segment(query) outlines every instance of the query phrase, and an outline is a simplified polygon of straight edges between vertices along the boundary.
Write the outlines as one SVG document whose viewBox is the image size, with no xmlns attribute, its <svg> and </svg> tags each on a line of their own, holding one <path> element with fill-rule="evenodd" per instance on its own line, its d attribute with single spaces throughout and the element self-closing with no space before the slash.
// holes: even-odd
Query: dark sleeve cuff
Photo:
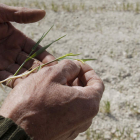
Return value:
<svg viewBox="0 0 140 140">
<path fill-rule="evenodd" d="M 14 123 L 11 119 L 2 117 L 1 115 L 0 118 L 0 140 L 31 140 L 31 139 L 22 128 Z"/>
</svg>

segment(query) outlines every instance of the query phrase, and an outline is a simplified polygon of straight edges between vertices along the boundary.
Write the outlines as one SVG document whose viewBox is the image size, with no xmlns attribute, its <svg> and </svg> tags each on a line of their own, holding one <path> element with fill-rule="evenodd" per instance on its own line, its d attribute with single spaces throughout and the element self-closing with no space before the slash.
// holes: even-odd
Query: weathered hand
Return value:
<svg viewBox="0 0 140 140">
<path fill-rule="evenodd" d="M 21 32 L 15 28 L 14 28 L 10 22 L 11 21 L 13 21 L 19 23 L 30 23 L 35 22 L 41 19 L 45 16 L 45 11 L 41 10 L 36 10 L 24 8 L 19 8 L 3 5 L 5 4 L 0 4 L 0 80 L 3 80 L 12 75 L 13 75 L 22 63 L 27 57 L 28 54 L 30 53 L 31 49 L 35 44 L 35 42 L 29 38 L 27 37 Z M 54 59 L 54 57 L 47 52 L 45 51 L 40 55 L 36 58 L 43 63 L 45 63 Z M 24 67 L 20 72 L 21 73 L 27 70 L 33 65 L 35 64 L 34 60 L 29 61 L 31 62 L 26 63 Z M 15 83 L 14 81 L 14 84 L 18 84 L 21 79 L 17 79 Z M 9 86 L 11 87 L 14 86 L 12 82 Z M 38 49 L 42 46 L 38 46 L 37 50 Z"/>
<path fill-rule="evenodd" d="M 97 114 L 101 97 L 104 90 L 104 86 L 101 80 L 95 73 L 93 69 L 89 66 L 78 61 L 63 60 L 59 63 L 53 66 L 43 68 L 39 71 L 30 75 L 21 82 L 13 89 L 5 101 L 0 111 L 0 115 L 10 118 L 19 125 L 32 137 L 34 137 L 34 140 L 72 140 L 81 132 L 85 131 L 91 124 L 92 118 Z"/>
</svg>

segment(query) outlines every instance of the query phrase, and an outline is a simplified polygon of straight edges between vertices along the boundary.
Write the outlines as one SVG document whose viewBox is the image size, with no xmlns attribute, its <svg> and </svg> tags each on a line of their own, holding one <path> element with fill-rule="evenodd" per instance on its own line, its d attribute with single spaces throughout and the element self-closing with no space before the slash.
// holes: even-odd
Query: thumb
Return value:
<svg viewBox="0 0 140 140">
<path fill-rule="evenodd" d="M 41 20 L 45 15 L 45 11 L 43 10 L 35 9 L 31 9 L 19 7 L 15 7 L 9 6 L 2 4 L 0 4 L 0 23 L 12 21 L 19 23 L 31 23 Z"/>
<path fill-rule="evenodd" d="M 80 71 L 80 65 L 77 64 L 76 61 L 66 60 L 62 60 L 61 62 L 53 66 L 54 70 L 53 72 L 53 76 L 52 80 L 59 83 L 63 85 L 67 84 L 67 82 L 68 82 L 75 79 L 75 77 L 76 79 Z"/>
</svg>

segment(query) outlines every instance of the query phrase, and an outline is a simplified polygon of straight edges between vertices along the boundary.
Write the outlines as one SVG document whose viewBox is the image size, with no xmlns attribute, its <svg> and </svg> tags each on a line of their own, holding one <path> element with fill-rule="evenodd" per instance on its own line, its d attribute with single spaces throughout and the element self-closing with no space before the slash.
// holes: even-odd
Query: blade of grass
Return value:
<svg viewBox="0 0 140 140">
<path fill-rule="evenodd" d="M 56 42 L 62 38 L 66 36 L 66 35 L 63 36 L 54 41 L 48 45 L 44 47 L 43 47 L 37 51 L 32 55 L 25 60 L 22 64 L 14 75 L 15 77 L 17 74 L 23 66 L 25 63 L 33 58 L 34 58 L 39 55 L 43 52 L 54 43 Z"/>
<path fill-rule="evenodd" d="M 83 63 L 88 62 L 86 61 L 91 61 L 96 60 L 98 59 L 74 59 L 80 61 Z"/>
<path fill-rule="evenodd" d="M 41 68 L 42 66 L 40 65 L 38 68 L 37 73 Z"/>
<path fill-rule="evenodd" d="M 15 72 L 14 76 L 16 76 L 19 72 L 21 68 L 25 65 L 25 63 L 38 55 L 44 51 L 45 51 L 45 48 L 47 49 L 50 45 L 52 45 L 53 43 L 57 41 L 64 37 L 64 36 L 54 41 L 48 45 L 47 46 L 43 47 L 44 49 L 41 48 L 41 49 L 34 53 L 32 56 L 31 55 L 36 49 L 38 47 L 39 44 L 49 32 L 53 28 L 54 25 L 48 30 L 48 32 L 42 35 L 42 37 L 38 41 L 32 49 L 29 55 L 29 57 L 27 57 L 27 59 L 22 63 L 22 65 L 20 66 L 19 69 Z M 7 82 L 7 85 L 8 85 L 8 83 L 11 81 Z M 41 50 L 42 49 L 42 51 Z M 30 56 L 31 56 L 31 57 Z"/>
<path fill-rule="evenodd" d="M 81 54 L 76 54 L 70 53 L 65 55 L 64 55 L 58 58 L 59 60 L 57 61 L 62 60 L 67 58 L 70 59 L 70 58 L 66 56 L 77 56 Z M 72 59 L 72 58 L 71 57 L 71 59 Z"/>
<path fill-rule="evenodd" d="M 27 58 L 20 66 L 16 72 L 15 72 L 14 76 L 16 76 L 19 72 L 20 70 L 24 65 L 27 61 Z M 11 81 L 12 80 L 9 80 L 6 85 L 7 86 Z"/>
<path fill-rule="evenodd" d="M 43 34 L 42 36 L 35 45 L 32 49 L 29 55 L 29 57 L 28 56 L 27 58 L 22 64 L 19 68 L 15 73 L 14 76 L 16 76 L 20 70 L 28 60 L 28 59 L 31 60 L 29 59 L 31 55 L 34 51 L 35 51 L 39 44 L 49 32 L 53 27 L 55 25 L 51 25 L 53 26 L 48 30 L 48 32 Z"/>
<path fill-rule="evenodd" d="M 66 36 L 67 35 L 63 36 L 54 41 L 48 45 L 44 47 L 43 47 L 36 52 L 25 60 L 19 68 L 15 73 L 14 76 L 15 76 L 19 73 L 20 69 L 24 66 L 25 63 L 33 58 L 34 58 L 43 52 L 54 43 L 61 39 L 62 38 Z M 45 33 L 45 35 L 46 35 L 46 34 Z"/>
<path fill-rule="evenodd" d="M 75 60 L 81 61 L 83 63 L 87 62 L 85 61 L 89 61 L 98 60 L 96 59 L 77 59 L 68 57 L 64 57 L 64 58 L 59 59 L 59 61 L 66 59 Z"/>
<path fill-rule="evenodd" d="M 13 76 L 6 79 L 2 81 L 0 81 L 0 85 L 1 84 L 7 81 L 14 79 L 20 78 L 24 76 L 26 76 L 30 74 L 36 70 L 39 70 L 45 66 L 53 62 L 58 61 L 63 59 L 67 59 L 68 58 L 69 59 L 68 55 L 69 56 L 77 56 L 80 54 L 74 54 L 70 53 L 65 55 L 64 55 L 53 60 L 49 62 L 39 66 L 35 68 L 30 71 L 29 71 L 17 76 Z M 95 59 L 75 59 L 73 60 L 83 61 L 84 62 L 88 61 L 97 60 Z M 73 59 L 72 57 L 71 59 Z"/>
<path fill-rule="evenodd" d="M 33 47 L 29 55 L 27 56 L 31 56 L 31 55 L 36 49 L 41 41 L 43 40 L 45 34 L 44 32 L 42 36 Z"/>
<path fill-rule="evenodd" d="M 32 55 L 27 58 L 22 64 L 19 68 L 15 73 L 14 76 L 16 76 L 24 65 L 25 63 L 33 58 L 34 58 L 43 52 L 54 43 L 66 36 L 67 35 L 65 35 L 61 37 L 52 42 L 48 45 L 44 47 L 43 47 L 37 51 Z M 9 80 L 6 85 L 8 85 L 11 80 Z M 51 29 L 51 28 L 50 27 L 50 29 Z"/>
<path fill-rule="evenodd" d="M 2 81 L 0 81 L 0 85 L 1 84 L 7 81 L 14 79 L 20 78 L 24 76 L 26 76 L 30 74 L 36 70 L 39 69 L 40 66 L 41 68 L 53 62 L 57 61 L 62 58 L 64 58 L 68 56 L 76 56 L 80 54 L 74 54 L 70 53 L 72 54 L 67 54 L 58 58 L 55 59 L 49 62 L 35 68 L 30 71 L 26 72 L 25 72 L 22 74 L 15 76 L 10 77 Z"/>
<path fill-rule="evenodd" d="M 31 59 L 32 58 L 34 58 L 43 52 L 54 43 L 66 36 L 65 34 L 64 36 L 63 36 L 59 38 L 47 45 L 48 46 L 43 47 L 37 51 L 27 59 L 27 61 Z"/>
<path fill-rule="evenodd" d="M 51 25 L 53 26 L 48 30 L 48 32 L 43 34 L 42 36 L 35 45 L 32 49 L 29 55 L 30 57 L 32 54 L 36 49 L 40 43 L 44 38 L 50 31 L 53 27 L 55 25 Z"/>
<path fill-rule="evenodd" d="M 55 59 L 54 60 L 49 62 L 42 65 L 43 68 L 44 66 L 56 61 L 62 60 L 63 58 L 67 58 L 67 56 L 78 56 L 80 54 L 74 54 L 71 53 L 64 55 Z"/>
<path fill-rule="evenodd" d="M 73 60 L 75 59 L 68 57 L 64 57 L 66 58 L 62 58 L 57 61 L 60 61 L 66 59 Z"/>
</svg>

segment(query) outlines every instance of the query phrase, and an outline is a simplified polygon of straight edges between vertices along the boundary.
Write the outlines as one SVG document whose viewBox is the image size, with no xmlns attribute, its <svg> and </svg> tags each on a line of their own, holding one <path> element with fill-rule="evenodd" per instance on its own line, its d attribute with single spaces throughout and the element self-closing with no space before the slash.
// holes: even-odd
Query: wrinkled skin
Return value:
<svg viewBox="0 0 140 140">
<path fill-rule="evenodd" d="M 45 11 L 41 10 L 34 10 L 23 8 L 17 8 L 8 6 L 1 4 L 0 5 L 0 51 L 0 80 L 2 80 L 14 74 L 19 67 L 26 58 L 29 53 L 30 53 L 31 49 L 35 44 L 35 42 L 29 38 L 27 37 L 21 32 L 15 28 L 13 26 L 9 21 L 14 21 L 20 23 L 30 23 L 35 22 L 41 19 L 45 16 Z M 40 62 L 41 63 L 45 63 L 49 61 L 54 59 L 54 57 L 47 52 L 43 52 L 42 54 L 37 57 L 37 58 Z M 36 63 L 32 60 L 29 62 L 28 62 L 20 72 L 20 73 L 26 71 Z M 14 83 L 16 84 L 22 79 L 18 79 L 17 82 Z M 12 82 L 9 86 L 14 86 Z M 38 48 L 36 49 L 38 49 L 42 46 L 38 46 Z"/>
<path fill-rule="evenodd" d="M 27 134 L 34 138 L 34 140 L 73 140 L 79 133 L 84 131 L 88 129 L 91 124 L 93 117 L 98 113 L 99 105 L 104 89 L 103 83 L 91 67 L 78 61 L 63 60 L 58 64 L 43 68 L 36 73 L 34 73 L 23 79 L 18 79 L 12 82 L 13 89 L 6 99 L 0 110 L 0 115 L 12 119 L 15 123 L 19 125 L 25 130 Z M 8 18 L 1 18 L 0 20 L 2 28 L 0 28 L 1 32 L 5 32 L 1 38 L 1 42 L 0 47 L 2 48 L 0 51 L 0 61 L 3 60 L 3 62 L 0 62 L 0 79 L 3 79 L 13 74 L 19 65 L 26 58 L 21 53 L 27 54 L 29 53 L 34 42 L 30 39 L 26 37 L 19 31 L 14 28 L 8 21 L 16 21 L 28 23 L 32 21 L 28 21 L 28 13 L 30 13 L 29 19 L 31 20 L 31 13 L 34 15 L 29 9 L 22 18 L 26 16 L 25 21 L 20 19 L 20 16 L 13 18 L 6 16 Z M 44 53 L 37 58 L 42 64 L 55 58 L 45 51 Z M 44 11 L 37 11 L 37 14 L 33 18 L 33 22 L 38 20 L 45 15 Z M 30 61 L 24 68 L 21 72 L 27 70 L 35 63 Z M 23 14 L 24 12 L 18 12 Z M 38 19 L 36 16 L 39 15 Z M 17 41 L 16 37 L 19 38 Z M 5 21 L 7 23 L 2 23 Z"/>
</svg>

